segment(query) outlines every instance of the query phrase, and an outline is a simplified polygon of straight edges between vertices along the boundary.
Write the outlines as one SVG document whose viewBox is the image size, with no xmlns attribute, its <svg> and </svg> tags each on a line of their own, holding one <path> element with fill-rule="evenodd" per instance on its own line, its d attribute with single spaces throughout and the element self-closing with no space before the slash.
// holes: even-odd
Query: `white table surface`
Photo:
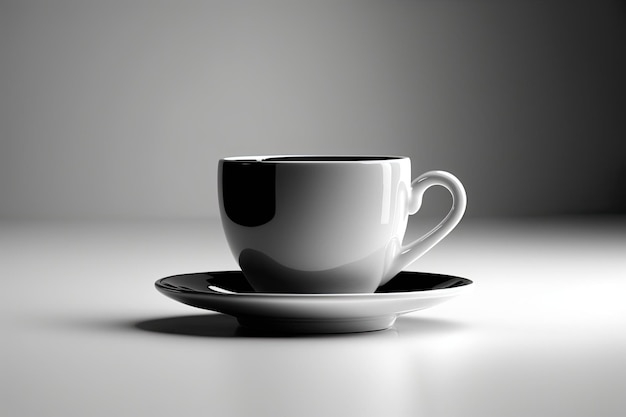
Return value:
<svg viewBox="0 0 626 417">
<path fill-rule="evenodd" d="M 159 294 L 152 285 L 156 279 L 177 273 L 236 269 L 218 221 L 121 223 L 0 223 L 1 329 L 0 416 L 19 416 L 349 416 L 626 416 L 626 218 L 506 221 L 465 220 L 456 231 L 409 269 L 463 276 L 475 281 L 475 291 L 436 307 L 402 316 L 391 330 L 351 335 L 293 337 L 261 337 L 242 331 L 230 317 L 182 305 Z"/>
</svg>

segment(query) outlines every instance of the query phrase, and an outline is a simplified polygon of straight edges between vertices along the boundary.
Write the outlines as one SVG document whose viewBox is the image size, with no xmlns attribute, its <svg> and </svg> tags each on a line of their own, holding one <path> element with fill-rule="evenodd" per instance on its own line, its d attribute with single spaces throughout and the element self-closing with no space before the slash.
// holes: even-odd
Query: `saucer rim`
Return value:
<svg viewBox="0 0 626 417">
<path fill-rule="evenodd" d="M 173 288 L 162 284 L 163 281 L 180 276 L 225 273 L 238 273 L 243 274 L 242 270 L 222 270 L 218 271 L 204 271 L 176 274 L 158 279 L 154 284 L 157 290 L 174 293 L 189 294 L 208 296 L 231 297 L 270 298 L 283 298 L 328 299 L 348 298 L 352 299 L 359 298 L 378 298 L 376 299 L 392 298 L 396 299 L 403 296 L 414 298 L 422 294 L 425 298 L 448 297 L 451 292 L 463 291 L 467 290 L 475 285 L 474 281 L 463 277 L 445 274 L 417 271 L 401 271 L 400 274 L 406 273 L 411 274 L 425 274 L 462 280 L 462 284 L 455 287 L 435 289 L 425 289 L 409 291 L 403 291 L 376 293 L 305 293 L 247 292 L 243 293 L 239 292 L 222 292 L 213 290 L 209 288 L 205 291 L 200 291 L 191 289 Z"/>
</svg>

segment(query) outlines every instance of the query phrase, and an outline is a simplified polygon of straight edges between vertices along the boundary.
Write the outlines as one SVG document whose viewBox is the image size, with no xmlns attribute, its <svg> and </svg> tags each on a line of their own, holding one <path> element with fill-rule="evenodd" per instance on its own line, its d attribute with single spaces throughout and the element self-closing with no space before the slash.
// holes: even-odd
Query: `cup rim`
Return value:
<svg viewBox="0 0 626 417">
<path fill-rule="evenodd" d="M 330 154 L 326 155 L 322 154 L 287 154 L 285 155 L 271 155 L 249 156 L 235 156 L 225 157 L 220 160 L 227 162 L 287 164 L 326 164 L 373 163 L 388 162 L 404 160 L 410 159 L 406 156 L 384 155 L 376 155 Z"/>
</svg>

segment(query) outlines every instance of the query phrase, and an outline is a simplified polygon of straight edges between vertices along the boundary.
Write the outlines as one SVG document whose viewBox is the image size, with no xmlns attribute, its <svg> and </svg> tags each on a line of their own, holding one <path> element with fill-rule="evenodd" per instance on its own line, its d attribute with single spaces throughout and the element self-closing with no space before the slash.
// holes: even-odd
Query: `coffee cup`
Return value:
<svg viewBox="0 0 626 417">
<path fill-rule="evenodd" d="M 429 250 L 454 229 L 464 214 L 467 199 L 463 185 L 454 175 L 443 171 L 428 171 L 411 182 L 411 162 L 407 156 L 346 156 L 288 155 L 282 156 L 251 156 L 222 158 L 219 162 L 218 183 L 220 212 L 223 228 L 231 251 L 253 289 L 262 293 L 336 294 L 373 292 Z M 451 209 L 439 224 L 417 240 L 403 244 L 409 215 L 419 211 L 425 191 L 435 185 L 442 186 L 450 192 L 453 200 Z"/>
</svg>

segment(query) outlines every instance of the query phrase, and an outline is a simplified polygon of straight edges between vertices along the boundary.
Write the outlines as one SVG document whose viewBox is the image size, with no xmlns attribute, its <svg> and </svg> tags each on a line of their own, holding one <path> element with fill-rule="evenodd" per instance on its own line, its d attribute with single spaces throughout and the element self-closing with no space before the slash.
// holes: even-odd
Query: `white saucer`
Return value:
<svg viewBox="0 0 626 417">
<path fill-rule="evenodd" d="M 155 284 L 158 291 L 175 300 L 185 304 L 226 314 L 236 317 L 242 326 L 263 330 L 292 333 L 342 333 L 380 330 L 392 327 L 398 315 L 427 308 L 441 303 L 468 290 L 473 282 L 469 279 L 445 275 L 416 272 L 402 272 L 374 293 L 356 294 L 304 294 L 256 293 L 249 285 L 241 271 L 223 271 L 175 275 L 160 279 Z"/>
</svg>

